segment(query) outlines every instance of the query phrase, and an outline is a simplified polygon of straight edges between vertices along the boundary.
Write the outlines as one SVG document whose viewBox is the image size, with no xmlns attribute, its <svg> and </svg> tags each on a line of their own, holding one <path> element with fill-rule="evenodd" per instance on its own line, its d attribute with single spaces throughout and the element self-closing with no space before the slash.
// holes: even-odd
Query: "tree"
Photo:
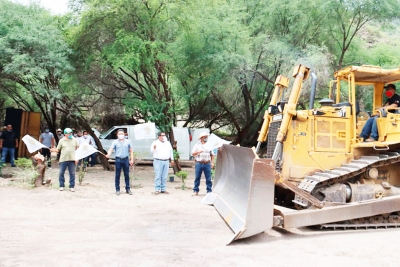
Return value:
<svg viewBox="0 0 400 267">
<path fill-rule="evenodd" d="M 89 131 L 97 140 L 99 148 L 103 148 L 93 133 L 81 109 L 80 103 L 87 103 L 81 90 L 74 90 L 66 78 L 73 70 L 68 57 L 71 52 L 60 31 L 55 25 L 54 18 L 45 10 L 36 5 L 31 5 L 27 7 L 9 2 L 4 0 L 0 0 L 0 51 L 5 51 L 0 54 L 0 80 L 5 92 L 18 104 L 29 110 L 39 109 L 52 132 L 56 131 L 57 117 L 57 111 L 62 113 L 77 121 Z M 108 162 L 104 161 L 104 166 L 108 168 Z M 27 96 L 33 97 L 32 103 Z"/>
<path fill-rule="evenodd" d="M 356 35 L 368 24 L 374 22 L 384 23 L 390 21 L 399 17 L 398 12 L 400 6 L 400 2 L 397 0 L 382 0 L 384 1 L 366 0 L 349 1 L 341 0 L 332 0 L 323 5 L 326 14 L 329 14 L 328 32 L 326 44 L 337 57 L 335 62 L 335 66 L 337 69 L 341 69 L 345 61 L 345 56 L 353 42 Z M 333 42 L 330 41 L 332 38 Z"/>
<path fill-rule="evenodd" d="M 60 82 L 63 76 L 72 69 L 67 57 L 69 50 L 58 29 L 52 25 L 53 19 L 47 11 L 35 5 L 27 7 L 9 2 L 4 0 L 0 0 L 0 19 L 1 37 L 0 50 L 3 51 L 0 55 L 0 78 L 4 86 L 4 90 L 13 98 L 15 102 L 29 110 L 40 110 L 45 120 L 52 131 L 55 132 L 57 116 L 56 110 L 58 101 L 56 100 L 60 98 Z M 31 102 L 28 96 L 34 101 Z"/>
<path fill-rule="evenodd" d="M 81 23 L 73 30 L 75 39 L 75 48 L 83 53 L 87 59 L 87 64 L 91 67 L 99 63 L 105 68 L 110 68 L 114 79 L 113 86 L 121 92 L 122 103 L 128 106 L 146 120 L 154 121 L 162 130 L 169 132 L 173 142 L 173 135 L 171 130 L 173 113 L 172 109 L 173 95 L 169 83 L 169 71 L 165 61 L 165 45 L 173 35 L 175 27 L 171 21 L 167 9 L 169 2 L 161 1 L 137 1 L 119 0 L 117 1 L 87 1 L 87 10 L 82 13 Z"/>
</svg>

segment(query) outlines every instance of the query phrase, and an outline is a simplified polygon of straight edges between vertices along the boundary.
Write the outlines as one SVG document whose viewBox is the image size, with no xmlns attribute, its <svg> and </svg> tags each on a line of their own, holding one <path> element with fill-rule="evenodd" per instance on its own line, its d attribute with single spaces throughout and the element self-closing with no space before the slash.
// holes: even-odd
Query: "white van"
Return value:
<svg viewBox="0 0 400 267">
<path fill-rule="evenodd" d="M 138 140 L 135 138 L 134 129 L 136 125 L 122 125 L 120 126 L 114 126 L 100 135 L 99 139 L 106 153 L 111 146 L 113 141 L 117 139 L 117 131 L 120 129 L 124 130 L 124 132 L 128 133 L 128 137 L 132 143 L 133 149 L 139 159 L 152 160 L 153 158 L 150 152 L 150 147 L 153 141 L 157 139 L 157 134 L 151 139 L 144 139 Z M 181 160 L 187 160 L 192 159 L 191 155 L 191 151 L 195 143 L 197 143 L 199 134 L 204 131 L 208 133 L 210 131 L 206 128 L 200 128 L 196 129 L 173 127 L 174 137 L 177 142 L 178 152 Z M 110 158 L 114 159 L 115 158 L 114 154 L 115 150 Z"/>
</svg>

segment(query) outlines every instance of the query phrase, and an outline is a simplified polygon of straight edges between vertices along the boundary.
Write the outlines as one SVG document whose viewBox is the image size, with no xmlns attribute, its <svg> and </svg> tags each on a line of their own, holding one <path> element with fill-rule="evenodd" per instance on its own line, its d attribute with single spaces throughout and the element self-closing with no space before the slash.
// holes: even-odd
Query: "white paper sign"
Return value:
<svg viewBox="0 0 400 267">
<path fill-rule="evenodd" d="M 156 130 L 155 123 L 143 123 L 145 124 L 141 124 L 135 125 L 134 130 L 135 137 L 137 140 L 146 139 L 154 139 Z"/>
<path fill-rule="evenodd" d="M 22 139 L 22 140 L 25 144 L 27 148 L 30 153 L 33 153 L 38 150 L 42 148 L 48 148 L 48 147 L 44 145 L 29 135 L 25 135 Z"/>
<path fill-rule="evenodd" d="M 218 148 L 222 146 L 224 144 L 230 144 L 231 142 L 223 139 L 214 134 L 211 134 L 208 138 L 208 139 L 205 145 L 204 146 L 208 152 L 216 148 Z"/>
<path fill-rule="evenodd" d="M 99 152 L 94 147 L 86 143 L 82 143 L 75 152 L 75 160 L 79 160 L 81 159 L 89 156 L 96 152 Z"/>
</svg>

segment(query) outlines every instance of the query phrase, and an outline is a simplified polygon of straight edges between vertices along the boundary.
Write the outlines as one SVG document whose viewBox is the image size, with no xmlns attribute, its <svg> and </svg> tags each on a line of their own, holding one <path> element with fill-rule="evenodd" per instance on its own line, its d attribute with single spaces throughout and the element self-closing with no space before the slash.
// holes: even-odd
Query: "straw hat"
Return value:
<svg viewBox="0 0 400 267">
<path fill-rule="evenodd" d="M 200 140 L 202 137 L 207 137 L 210 135 L 206 132 L 202 132 L 199 137 L 198 139 Z"/>
<path fill-rule="evenodd" d="M 40 159 L 43 163 L 44 160 L 44 156 L 42 154 L 38 153 L 39 154 L 34 155 L 34 159 L 36 160 Z"/>
</svg>

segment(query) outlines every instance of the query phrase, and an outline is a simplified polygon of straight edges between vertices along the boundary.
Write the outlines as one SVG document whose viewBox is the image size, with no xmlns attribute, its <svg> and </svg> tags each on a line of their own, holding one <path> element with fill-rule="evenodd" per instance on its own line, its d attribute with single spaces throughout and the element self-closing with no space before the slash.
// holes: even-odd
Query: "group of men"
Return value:
<svg viewBox="0 0 400 267">
<path fill-rule="evenodd" d="M 50 148 L 55 148 L 55 139 L 54 134 L 50 132 L 49 127 L 46 126 L 44 131 L 39 138 L 39 142 L 46 146 L 48 148 L 41 148 L 42 155 L 46 158 L 48 168 L 51 168 L 51 153 Z M 75 132 L 71 129 L 73 135 L 77 140 L 79 145 L 85 143 L 90 145 L 97 149 L 96 143 L 92 136 L 90 136 L 86 130 L 80 131 Z M 90 166 L 95 166 L 97 153 L 93 153 L 93 154 L 79 161 L 78 164 L 77 171 L 79 171 L 79 168 L 82 163 L 82 161 L 85 168 L 90 162 Z M 57 133 L 58 140 L 63 140 L 64 135 L 61 129 L 57 129 Z M 60 153 L 57 153 L 57 160 L 61 159 L 60 158 Z"/>
<path fill-rule="evenodd" d="M 155 195 L 162 194 L 168 194 L 166 187 L 166 181 L 170 164 L 174 166 L 174 157 L 172 145 L 167 139 L 165 132 L 158 132 L 158 138 L 151 144 L 150 151 L 153 155 L 153 164 L 155 175 L 154 183 Z M 106 156 L 109 159 L 114 149 L 115 151 L 115 180 L 116 196 L 120 195 L 120 180 L 121 170 L 124 172 L 126 193 L 132 195 L 129 182 L 129 166 L 133 166 L 133 149 L 130 140 L 125 138 L 123 130 L 118 130 L 117 135 L 117 140 L 114 140 Z M 200 178 L 203 171 L 206 179 L 207 193 L 212 192 L 211 169 L 214 165 L 214 156 L 213 152 L 206 149 L 205 144 L 207 140 L 208 134 L 204 132 L 201 133 L 199 138 L 200 142 L 193 147 L 192 155 L 194 156 L 196 161 L 195 168 L 195 172 L 194 195 L 198 195 L 200 183 Z"/>
<path fill-rule="evenodd" d="M 65 187 L 65 172 L 68 168 L 69 176 L 69 190 L 74 192 L 75 180 L 75 173 L 82 161 L 75 160 L 75 151 L 81 144 L 86 143 L 93 146 L 97 149 L 94 139 L 86 131 L 75 133 L 71 128 L 67 128 L 63 131 L 57 128 L 57 136 L 59 141 L 56 148 L 55 136 L 50 132 L 49 127 L 45 127 L 44 131 L 40 136 L 38 141 L 48 148 L 42 148 L 41 153 L 47 160 L 48 167 L 51 168 L 51 152 L 56 152 L 60 168 L 59 177 L 60 191 L 63 191 Z M 157 139 L 151 144 L 150 151 L 154 156 L 153 164 L 155 175 L 154 186 L 156 195 L 161 194 L 168 194 L 166 187 L 166 182 L 169 168 L 169 164 L 174 165 L 174 156 L 171 144 L 167 139 L 165 132 L 160 132 Z M 114 140 L 106 156 L 109 159 L 114 149 L 115 151 L 115 184 L 116 194 L 120 196 L 120 179 L 121 171 L 123 171 L 125 179 L 125 187 L 126 193 L 132 195 L 129 182 L 129 167 L 134 165 L 133 148 L 130 141 L 126 136 L 126 134 L 122 129 L 117 132 L 117 140 Z M 212 190 L 211 171 L 214 165 L 214 156 L 213 151 L 208 151 L 205 146 L 207 141 L 208 133 L 202 132 L 199 138 L 200 142 L 193 147 L 192 154 L 195 158 L 195 170 L 194 195 L 198 195 L 200 183 L 200 178 L 203 172 L 206 179 L 206 189 L 208 194 Z M 18 138 L 12 129 L 12 125 L 7 125 L 0 137 L 0 149 L 2 149 L 2 155 L 1 160 L 5 163 L 7 155 L 9 155 L 12 168 L 16 166 L 14 162 L 15 151 L 18 147 Z M 91 158 L 90 163 L 94 166 L 97 152 L 82 160 L 89 163 L 89 157 Z"/>
</svg>

